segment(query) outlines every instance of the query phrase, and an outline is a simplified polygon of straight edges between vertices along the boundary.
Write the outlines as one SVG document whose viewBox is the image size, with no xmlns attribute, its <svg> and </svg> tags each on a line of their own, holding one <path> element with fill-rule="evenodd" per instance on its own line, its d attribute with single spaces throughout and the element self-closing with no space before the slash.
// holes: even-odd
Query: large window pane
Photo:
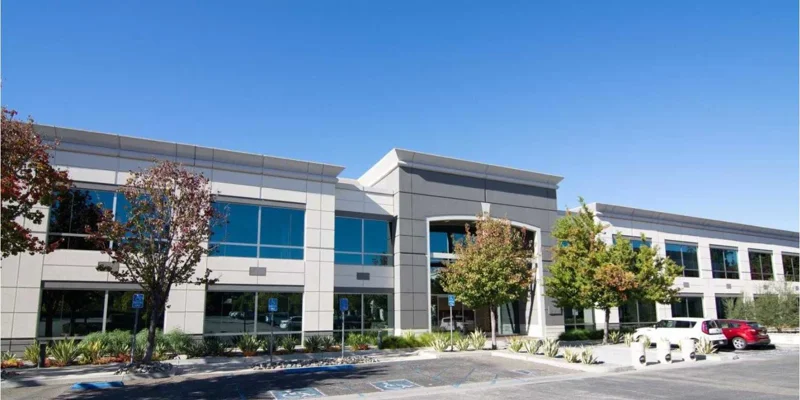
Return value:
<svg viewBox="0 0 800 400">
<path fill-rule="evenodd" d="M 653 323 L 657 322 L 656 309 L 656 305 L 654 302 L 642 301 L 638 303 L 639 319 L 640 324 L 648 323 L 652 322 Z"/>
<path fill-rule="evenodd" d="M 274 245 L 297 246 L 302 247 L 304 243 L 304 225 L 305 211 L 301 210 L 272 207 L 261 207 L 261 231 L 260 244 Z"/>
<path fill-rule="evenodd" d="M 429 241 L 431 253 L 449 253 L 448 234 L 445 232 L 430 232 L 430 237 Z"/>
<path fill-rule="evenodd" d="M 800 280 L 800 256 L 796 255 L 788 254 L 782 254 L 782 260 L 784 271 L 784 277 L 786 281 L 792 281 L 796 282 Z"/>
<path fill-rule="evenodd" d="M 702 301 L 702 297 L 688 297 L 686 299 L 688 316 L 695 318 L 702 318 L 704 315 Z"/>
<path fill-rule="evenodd" d="M 769 253 L 750 251 L 748 254 L 749 258 L 751 275 L 751 280 L 772 280 L 773 277 L 772 272 L 772 263 L 771 258 L 772 254 Z"/>
<path fill-rule="evenodd" d="M 115 192 L 107 191 L 73 189 L 60 195 L 51 207 L 48 221 L 49 225 L 48 230 L 49 234 L 47 240 L 49 244 L 59 242 L 59 249 L 86 250 L 97 250 L 100 248 L 95 243 L 86 239 L 86 226 L 96 229 L 99 220 L 104 210 L 113 210 Z"/>
<path fill-rule="evenodd" d="M 204 333 L 250 333 L 254 332 L 255 316 L 255 294 L 252 292 L 206 292 L 206 300 L 204 322 Z"/>
<path fill-rule="evenodd" d="M 212 242 L 223 242 L 236 243 L 257 244 L 258 234 L 258 206 L 232 203 L 216 203 L 215 208 L 223 215 L 227 215 L 227 224 L 223 223 L 216 227 L 210 240 Z"/>
<path fill-rule="evenodd" d="M 334 255 L 334 264 L 339 264 L 362 265 L 363 260 L 363 256 L 359 253 L 360 254 L 342 253 L 336 252 Z"/>
<path fill-rule="evenodd" d="M 370 220 L 364 219 L 364 253 L 385 254 L 391 253 L 390 230 L 390 225 L 388 221 Z"/>
<path fill-rule="evenodd" d="M 261 258 L 284 259 L 291 259 L 302 260 L 304 253 L 304 249 L 300 248 L 272 247 L 261 246 L 259 256 Z"/>
<path fill-rule="evenodd" d="M 302 315 L 303 293 L 282 293 L 260 292 L 258 294 L 257 319 L 257 331 L 259 334 L 273 332 L 278 333 L 297 332 L 302 330 Z M 270 314 L 268 306 L 270 298 L 277 298 L 278 310 Z"/>
<path fill-rule="evenodd" d="M 712 266 L 712 273 L 714 278 L 729 279 L 739 279 L 737 250 L 717 248 L 711 248 L 710 251 Z"/>
<path fill-rule="evenodd" d="M 392 317 L 389 311 L 389 295 L 379 294 L 364 294 L 364 330 L 377 329 L 381 329 L 394 328 L 391 323 Z"/>
<path fill-rule="evenodd" d="M 215 245 L 211 255 L 214 256 L 237 257 L 246 257 L 253 258 L 257 257 L 258 248 L 255 246 L 233 245 L 228 245 L 223 244 L 219 245 Z"/>
<path fill-rule="evenodd" d="M 109 291 L 107 319 L 106 331 L 118 330 L 134 331 L 134 325 L 136 320 L 135 311 L 132 306 L 133 295 L 138 292 L 130 291 Z M 152 311 L 149 303 L 145 300 L 144 308 L 140 310 L 138 324 L 136 327 L 138 331 L 147 329 L 147 320 L 149 315 Z M 158 328 L 163 328 L 164 315 L 162 314 L 156 324 Z"/>
<path fill-rule="evenodd" d="M 105 291 L 69 290 L 57 290 L 43 289 L 37 334 L 42 337 L 83 336 L 93 332 L 102 332 L 102 322 L 105 297 Z"/>
<path fill-rule="evenodd" d="M 334 307 L 333 326 L 334 330 L 342 330 L 342 314 L 339 310 L 340 299 L 344 298 L 348 298 L 348 310 L 344 314 L 344 329 L 347 331 L 362 331 L 362 312 L 363 308 L 361 302 L 362 294 L 334 294 Z"/>
<path fill-rule="evenodd" d="M 619 314 L 619 319 L 620 323 L 638 323 L 637 306 L 636 301 L 630 300 L 623 304 L 618 308 Z M 565 316 L 566 319 L 566 313 Z"/>
<path fill-rule="evenodd" d="M 682 246 L 682 252 L 684 271 L 684 277 L 699 277 L 699 268 L 697 250 L 697 246 Z"/>
<path fill-rule="evenodd" d="M 335 217 L 335 251 L 340 252 L 362 252 L 362 219 L 339 217 Z"/>
</svg>

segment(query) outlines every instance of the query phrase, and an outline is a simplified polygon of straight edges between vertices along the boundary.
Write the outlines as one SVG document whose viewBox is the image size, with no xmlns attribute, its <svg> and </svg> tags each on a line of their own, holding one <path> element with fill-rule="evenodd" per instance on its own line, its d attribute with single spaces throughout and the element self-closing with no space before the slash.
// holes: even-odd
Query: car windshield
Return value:
<svg viewBox="0 0 800 400">
<path fill-rule="evenodd" d="M 756 329 L 763 328 L 763 326 L 756 322 L 747 322 L 747 325 L 751 327 Z"/>
</svg>

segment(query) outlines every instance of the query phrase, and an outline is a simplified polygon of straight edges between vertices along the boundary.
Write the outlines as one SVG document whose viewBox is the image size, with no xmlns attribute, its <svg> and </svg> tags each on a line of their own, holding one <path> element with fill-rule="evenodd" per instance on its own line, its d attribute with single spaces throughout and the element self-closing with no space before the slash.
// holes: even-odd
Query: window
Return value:
<svg viewBox="0 0 800 400">
<path fill-rule="evenodd" d="M 784 272 L 784 276 L 786 281 L 793 281 L 795 282 L 800 281 L 800 256 L 791 254 L 784 253 L 782 256 L 782 260 Z"/>
<path fill-rule="evenodd" d="M 345 331 L 361 332 L 366 331 L 385 330 L 393 327 L 393 316 L 388 309 L 391 302 L 391 295 L 381 294 L 348 294 L 338 293 L 334 295 L 334 302 L 333 329 L 337 331 L 341 331 L 343 323 Z M 345 297 L 348 301 L 348 309 L 344 314 L 344 321 L 342 318 L 342 312 L 339 311 L 339 301 Z"/>
<path fill-rule="evenodd" d="M 133 296 L 136 292 L 132 291 L 108 291 L 108 301 L 106 321 L 106 331 L 119 330 L 133 331 L 135 326 L 140 331 L 147 328 L 146 322 L 148 316 L 151 311 L 147 300 L 144 304 L 144 308 L 140 310 L 138 324 L 136 324 L 136 316 L 135 309 L 131 308 Z M 164 319 L 164 312 L 157 322 L 157 327 L 162 327 Z"/>
<path fill-rule="evenodd" d="M 699 277 L 699 269 L 697 253 L 697 245 L 691 245 L 671 243 L 667 242 L 665 246 L 667 256 L 678 265 L 683 267 L 683 277 Z"/>
<path fill-rule="evenodd" d="M 624 239 L 628 240 L 630 243 L 634 251 L 638 252 L 639 248 L 643 245 L 647 246 L 648 247 L 652 247 L 651 242 L 650 240 L 646 240 L 643 242 L 640 237 L 624 237 Z M 615 234 L 612 238 L 613 243 L 616 244 L 617 237 Z"/>
<path fill-rule="evenodd" d="M 672 304 L 672 317 L 701 318 L 704 316 L 703 310 L 702 299 L 701 297 L 681 297 L 679 301 Z"/>
<path fill-rule="evenodd" d="M 565 330 L 578 329 L 585 329 L 594 330 L 594 324 L 592 321 L 592 317 L 591 312 L 587 314 L 584 309 L 578 309 L 566 307 L 563 310 L 565 325 Z"/>
<path fill-rule="evenodd" d="M 717 314 L 717 318 L 723 319 L 728 318 L 727 311 L 725 308 L 725 304 L 731 301 L 736 302 L 740 299 L 738 297 L 728 296 L 715 296 L 715 303 Z"/>
<path fill-rule="evenodd" d="M 240 334 L 245 333 L 260 334 L 272 332 L 280 334 L 294 332 L 300 332 L 302 328 L 302 293 L 234 292 L 207 292 L 204 319 L 204 333 L 211 334 Z M 278 312 L 269 313 L 268 304 L 270 298 L 277 298 L 278 306 Z"/>
<path fill-rule="evenodd" d="M 749 257 L 751 277 L 752 280 L 773 280 L 772 265 L 772 254 L 767 252 L 749 251 L 748 253 Z"/>
<path fill-rule="evenodd" d="M 618 308 L 620 325 L 623 326 L 637 327 L 651 325 L 656 321 L 656 306 L 654 302 L 630 300 Z"/>
<path fill-rule="evenodd" d="M 60 242 L 59 249 L 83 250 L 99 250 L 98 246 L 92 241 L 88 240 L 88 236 L 85 232 L 85 227 L 89 226 L 95 229 L 103 211 L 108 209 L 113 211 L 115 194 L 111 191 L 74 189 L 60 195 L 51 207 L 49 215 L 48 243 Z"/>
<path fill-rule="evenodd" d="M 739 279 L 737 250 L 735 249 L 712 248 L 710 250 L 713 278 L 730 279 Z"/>
<path fill-rule="evenodd" d="M 344 217 L 335 217 L 335 227 L 334 260 L 335 264 L 367 265 L 384 266 L 393 265 L 391 239 L 391 223 L 387 221 Z"/>
<path fill-rule="evenodd" d="M 217 211 L 227 216 L 227 224 L 223 224 L 213 232 L 209 242 L 215 247 L 212 256 L 285 259 L 303 259 L 304 247 L 304 226 L 305 210 L 296 209 L 220 202 L 215 204 Z"/>
</svg>

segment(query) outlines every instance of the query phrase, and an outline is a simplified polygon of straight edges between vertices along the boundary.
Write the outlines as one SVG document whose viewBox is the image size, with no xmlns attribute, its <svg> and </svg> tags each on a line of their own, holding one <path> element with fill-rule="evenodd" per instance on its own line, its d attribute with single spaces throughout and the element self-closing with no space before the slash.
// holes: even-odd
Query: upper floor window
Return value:
<svg viewBox="0 0 800 400">
<path fill-rule="evenodd" d="M 364 265 L 392 265 L 391 223 L 387 221 L 336 216 L 335 224 L 334 263 L 339 264 Z"/>
<path fill-rule="evenodd" d="M 215 228 L 209 241 L 215 249 L 211 256 L 217 256 L 286 259 L 303 259 L 304 233 L 304 226 L 305 210 L 297 209 L 219 202 L 214 205 L 222 215 L 227 215 L 227 223 L 223 223 L 220 227 Z"/>
<path fill-rule="evenodd" d="M 115 197 L 125 197 L 112 191 L 85 189 L 73 189 L 60 195 L 50 208 L 48 226 L 48 244 L 60 241 L 59 249 L 85 250 L 99 250 L 96 244 L 88 239 L 86 228 L 96 229 L 102 213 L 106 210 L 114 211 Z"/>
<path fill-rule="evenodd" d="M 712 269 L 713 278 L 732 279 L 739 279 L 738 260 L 737 249 L 712 248 L 710 250 Z"/>
<path fill-rule="evenodd" d="M 697 246 L 695 245 L 680 244 L 667 242 L 665 245 L 667 257 L 673 261 L 678 265 L 683 267 L 683 277 L 699 277 L 699 269 L 697 253 Z"/>
<path fill-rule="evenodd" d="M 751 277 L 752 280 L 773 280 L 772 263 L 772 254 L 767 252 L 755 251 L 750 250 L 748 254 L 749 258 Z"/>
<path fill-rule="evenodd" d="M 795 254 L 791 254 L 783 253 L 782 258 L 784 273 L 784 277 L 786 281 L 792 281 L 796 282 L 800 280 L 800 256 Z"/>
<path fill-rule="evenodd" d="M 638 252 L 639 248 L 643 245 L 647 246 L 648 247 L 652 247 L 651 241 L 649 240 L 642 241 L 640 237 L 624 237 L 625 239 L 629 241 L 634 251 Z M 617 237 L 615 234 L 612 238 L 613 243 L 616 244 Z"/>
</svg>

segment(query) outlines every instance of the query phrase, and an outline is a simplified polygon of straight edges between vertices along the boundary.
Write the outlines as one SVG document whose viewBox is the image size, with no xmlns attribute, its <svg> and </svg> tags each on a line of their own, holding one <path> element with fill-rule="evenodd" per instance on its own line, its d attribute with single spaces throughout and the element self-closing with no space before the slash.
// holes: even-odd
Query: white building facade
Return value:
<svg viewBox="0 0 800 400">
<path fill-rule="evenodd" d="M 500 334 L 556 337 L 567 326 L 598 326 L 593 310 L 564 310 L 554 307 L 541 291 L 553 241 L 549 231 L 558 217 L 556 193 L 561 177 L 397 149 L 392 150 L 358 179 L 340 178 L 341 166 L 49 126 L 36 126 L 44 139 L 60 141 L 51 158 L 56 167 L 68 170 L 75 187 L 59 204 L 41 210 L 47 215 L 40 226 L 24 221 L 41 240 L 60 242 L 59 249 L 47 255 L 17 255 L 2 260 L 0 336 L 3 350 L 17 351 L 35 340 L 80 336 L 99 331 L 142 329 L 149 314 L 147 308 L 137 323 L 130 303 L 138 285 L 117 282 L 109 273 L 96 271 L 97 263 L 110 261 L 85 239 L 82 226 L 92 223 L 96 211 L 109 208 L 119 220 L 126 218 L 126 199 L 116 191 L 131 171 L 147 167 L 157 160 L 173 160 L 209 178 L 219 206 L 226 209 L 229 222 L 209 239 L 216 251 L 199 262 L 198 276 L 210 268 L 217 283 L 209 286 L 177 285 L 172 290 L 164 317 L 157 322 L 164 331 L 179 329 L 195 336 L 288 335 L 324 334 L 341 329 L 365 333 L 437 330 L 449 314 L 446 295 L 436 283 L 436 274 L 452 256 L 454 243 L 480 212 L 510 219 L 534 244 L 536 283 L 526 298 L 497 307 Z M 752 280 L 750 253 L 756 251 L 759 263 L 768 263 L 772 280 L 797 280 L 798 233 L 594 204 L 599 219 L 611 225 L 606 234 L 619 231 L 628 236 L 645 235 L 664 252 L 683 257 L 683 246 L 696 247 L 698 275 L 679 278 L 677 283 L 687 298 L 686 313 L 715 317 L 717 297 L 757 294 L 761 281 Z M 457 302 L 454 316 L 488 331 L 489 309 L 471 309 Z M 673 315 L 671 305 L 654 305 L 640 311 L 636 305 L 636 323 Z M 619 324 L 631 320 L 630 308 L 612 313 L 612 323 Z M 343 315 L 337 310 L 340 299 L 348 298 L 350 309 Z M 267 304 L 273 298 L 278 300 L 278 311 L 270 314 Z M 764 277 L 764 266 L 759 264 L 759 279 Z M 720 254 L 723 258 L 722 270 L 717 269 Z M 735 254 L 737 263 L 727 262 Z"/>
</svg>

